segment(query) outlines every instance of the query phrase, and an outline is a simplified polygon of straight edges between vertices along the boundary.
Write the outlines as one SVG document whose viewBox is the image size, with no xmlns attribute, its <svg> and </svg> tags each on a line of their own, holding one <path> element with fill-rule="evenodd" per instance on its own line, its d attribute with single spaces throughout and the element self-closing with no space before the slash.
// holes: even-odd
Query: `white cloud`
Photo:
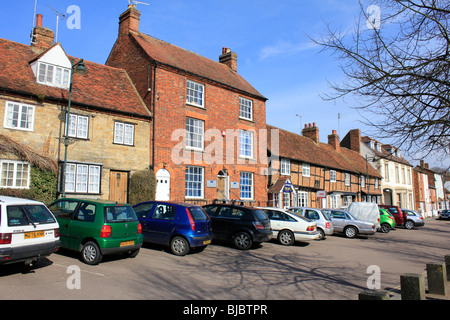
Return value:
<svg viewBox="0 0 450 320">
<path fill-rule="evenodd" d="M 298 44 L 293 43 L 288 41 L 278 40 L 275 44 L 265 47 L 261 49 L 259 55 L 261 60 L 262 60 L 278 56 L 288 56 L 296 54 L 303 51 L 311 49 L 317 46 L 316 44 L 311 41 L 306 42 Z"/>
</svg>

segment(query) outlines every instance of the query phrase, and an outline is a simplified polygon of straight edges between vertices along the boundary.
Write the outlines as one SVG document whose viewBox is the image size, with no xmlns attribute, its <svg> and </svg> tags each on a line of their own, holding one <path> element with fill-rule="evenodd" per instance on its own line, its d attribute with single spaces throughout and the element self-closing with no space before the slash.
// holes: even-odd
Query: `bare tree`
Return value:
<svg viewBox="0 0 450 320">
<path fill-rule="evenodd" d="M 339 57 L 346 80 L 339 83 L 330 84 L 333 90 L 323 99 L 337 99 L 353 94 L 361 104 L 355 107 L 364 116 L 366 124 L 377 132 L 379 138 L 389 138 L 392 142 L 410 155 L 417 153 L 423 156 L 440 153 L 442 157 L 448 157 L 450 153 L 450 85 L 449 73 L 450 57 L 450 39 L 449 34 L 450 0 L 372 0 L 370 4 L 377 5 L 369 7 L 380 10 L 381 16 L 379 21 L 360 1 L 361 14 L 355 23 L 355 30 L 343 32 L 327 24 L 325 33 L 320 39 L 312 40 L 322 46 L 324 50 L 330 50 Z"/>
</svg>

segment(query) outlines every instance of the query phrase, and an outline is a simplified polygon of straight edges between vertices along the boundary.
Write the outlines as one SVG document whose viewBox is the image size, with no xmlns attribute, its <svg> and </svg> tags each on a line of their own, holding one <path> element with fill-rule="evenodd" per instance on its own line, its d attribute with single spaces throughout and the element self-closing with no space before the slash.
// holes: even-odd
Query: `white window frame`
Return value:
<svg viewBox="0 0 450 320">
<path fill-rule="evenodd" d="M 204 150 L 204 121 L 195 118 L 187 117 L 186 120 L 186 149 L 200 150 Z"/>
<path fill-rule="evenodd" d="M 336 170 L 330 170 L 330 182 L 336 182 L 337 175 Z"/>
<path fill-rule="evenodd" d="M 301 207 L 309 207 L 309 201 L 308 192 L 304 191 L 298 191 L 297 196 L 298 206 Z"/>
<path fill-rule="evenodd" d="M 253 131 L 248 131 L 240 129 L 239 132 L 239 154 L 241 158 L 246 158 L 253 159 L 253 151 L 254 139 L 254 135 Z"/>
<path fill-rule="evenodd" d="M 253 121 L 253 101 L 249 99 L 241 97 L 239 97 L 239 118 L 247 120 Z"/>
<path fill-rule="evenodd" d="M 302 166 L 302 175 L 306 177 L 310 177 L 310 164 L 308 163 L 303 163 Z"/>
<path fill-rule="evenodd" d="M 64 88 L 69 89 L 70 75 L 71 70 L 67 68 L 43 62 L 39 62 L 37 68 L 37 82 L 39 83 L 56 87 Z"/>
<path fill-rule="evenodd" d="M 196 166 L 186 166 L 185 175 L 185 198 L 196 199 L 200 199 L 204 198 L 204 168 Z M 199 193 L 199 195 L 195 195 Z"/>
<path fill-rule="evenodd" d="M 254 197 L 254 174 L 250 172 L 241 172 L 240 175 L 240 199 L 245 200 L 252 200 Z"/>
<path fill-rule="evenodd" d="M 345 173 L 345 183 L 344 181 L 345 186 L 350 186 L 351 184 L 351 177 L 350 173 Z"/>
<path fill-rule="evenodd" d="M 76 163 L 67 163 L 65 175 L 65 192 L 71 193 L 88 194 L 100 194 L 101 172 L 101 166 L 96 164 Z"/>
<path fill-rule="evenodd" d="M 135 125 L 116 121 L 114 127 L 114 143 L 133 146 L 134 144 L 135 129 Z"/>
<path fill-rule="evenodd" d="M 280 169 L 280 174 L 283 175 L 290 175 L 290 161 L 289 159 L 281 158 Z"/>
<path fill-rule="evenodd" d="M 29 162 L 18 161 L 12 160 L 0 160 L 0 188 L 23 189 L 28 189 L 30 184 L 30 174 L 31 166 Z M 23 182 L 18 186 L 18 183 L 19 179 L 21 181 L 26 181 L 25 186 Z M 5 180 L 4 174 L 8 175 Z M 8 180 L 12 182 L 11 184 L 8 184 Z M 6 172 L 4 169 L 6 165 Z M 13 176 L 8 176 L 11 174 Z"/>
<path fill-rule="evenodd" d="M 28 131 L 34 131 L 35 106 L 11 101 L 7 101 L 6 103 L 4 121 L 4 128 L 21 130 Z M 14 111 L 15 108 L 17 108 L 17 112 Z"/>
<path fill-rule="evenodd" d="M 191 80 L 187 80 L 186 83 L 186 103 L 190 105 L 193 105 L 198 107 L 205 108 L 205 86 L 202 84 Z"/>
<path fill-rule="evenodd" d="M 364 175 L 361 175 L 360 178 L 361 184 L 361 188 L 365 188 L 366 181 L 365 181 L 366 179 Z"/>
<path fill-rule="evenodd" d="M 68 131 L 68 136 L 70 137 L 82 139 L 88 139 L 89 133 L 89 116 L 87 116 L 76 114 L 70 114 L 69 117 Z"/>
</svg>

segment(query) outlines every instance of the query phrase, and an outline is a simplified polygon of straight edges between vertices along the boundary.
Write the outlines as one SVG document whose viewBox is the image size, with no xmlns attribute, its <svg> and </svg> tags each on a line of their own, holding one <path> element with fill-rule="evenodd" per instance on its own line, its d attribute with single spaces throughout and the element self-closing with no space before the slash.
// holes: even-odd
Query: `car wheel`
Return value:
<svg viewBox="0 0 450 320">
<path fill-rule="evenodd" d="M 184 238 L 180 236 L 176 236 L 171 240 L 170 247 L 172 253 L 179 256 L 183 256 L 187 254 L 190 250 L 190 247 L 188 241 Z"/>
<path fill-rule="evenodd" d="M 409 220 L 407 220 L 405 224 L 405 228 L 408 229 L 413 229 L 415 225 L 413 221 Z"/>
<path fill-rule="evenodd" d="M 381 228 L 381 232 L 384 233 L 389 233 L 391 229 L 390 225 L 386 223 L 384 223 L 379 227 Z"/>
<path fill-rule="evenodd" d="M 354 238 L 357 234 L 357 230 L 356 228 L 352 226 L 349 226 L 345 228 L 344 233 L 347 238 Z"/>
<path fill-rule="evenodd" d="M 317 230 L 319 233 L 319 238 L 316 240 L 324 240 L 326 236 L 324 231 L 322 229 L 318 228 Z"/>
<path fill-rule="evenodd" d="M 278 236 L 278 240 L 282 245 L 289 246 L 293 244 L 295 240 L 294 235 L 291 231 L 287 230 L 283 230 L 279 232 Z"/>
<path fill-rule="evenodd" d="M 81 254 L 81 258 L 84 263 L 91 265 L 95 265 L 101 262 L 103 256 L 98 246 L 95 242 L 91 241 L 90 241 L 86 243 L 85 243 L 82 249 Z"/>
<path fill-rule="evenodd" d="M 253 242 L 250 235 L 248 233 L 244 232 L 240 232 L 236 234 L 234 238 L 234 244 L 237 249 L 244 250 L 250 249 L 252 246 Z"/>
</svg>

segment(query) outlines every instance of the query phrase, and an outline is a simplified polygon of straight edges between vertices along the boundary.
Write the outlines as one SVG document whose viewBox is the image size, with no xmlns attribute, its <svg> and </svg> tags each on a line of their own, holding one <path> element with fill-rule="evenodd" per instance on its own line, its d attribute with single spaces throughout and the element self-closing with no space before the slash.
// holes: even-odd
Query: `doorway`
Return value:
<svg viewBox="0 0 450 320">
<path fill-rule="evenodd" d="M 127 203 L 128 199 L 128 181 L 129 173 L 121 171 L 114 171 L 110 170 L 110 181 L 109 200 L 115 201 L 123 203 Z"/>
<path fill-rule="evenodd" d="M 228 171 L 224 169 L 219 172 L 217 176 L 217 199 L 220 200 L 228 200 L 229 198 L 229 177 L 227 172 Z"/>
<path fill-rule="evenodd" d="M 156 176 L 157 184 L 156 191 L 156 195 L 155 199 L 159 201 L 169 201 L 170 199 L 170 183 L 171 177 L 169 171 L 165 169 L 161 169 L 157 171 Z"/>
</svg>

